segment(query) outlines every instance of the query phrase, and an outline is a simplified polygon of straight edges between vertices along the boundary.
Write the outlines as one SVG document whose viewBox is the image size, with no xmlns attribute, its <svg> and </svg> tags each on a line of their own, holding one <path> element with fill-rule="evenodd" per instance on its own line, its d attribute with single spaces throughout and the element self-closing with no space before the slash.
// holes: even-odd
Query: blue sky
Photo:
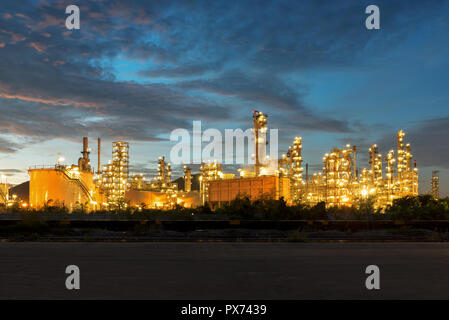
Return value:
<svg viewBox="0 0 449 320">
<path fill-rule="evenodd" d="M 268 113 L 270 128 L 280 128 L 281 150 L 286 149 L 295 136 L 303 136 L 303 159 L 314 167 L 319 167 L 322 155 L 335 146 L 340 147 L 347 143 L 356 144 L 359 150 L 358 167 L 367 167 L 366 155 L 370 143 L 378 143 L 383 154 L 395 147 L 395 133 L 401 129 L 405 130 L 420 171 L 420 192 L 428 192 L 431 170 L 440 170 L 442 195 L 449 195 L 449 114 L 448 110 L 449 96 L 449 1 L 130 1 L 76 1 L 81 11 L 81 30 L 68 31 L 65 27 L 65 1 L 5 1 L 0 5 L 0 171 L 7 175 L 9 182 L 17 183 L 27 180 L 27 167 L 36 164 L 53 164 L 60 153 L 70 162 L 75 162 L 79 156 L 82 136 L 89 136 L 93 145 L 97 136 L 103 137 L 103 160 L 110 159 L 110 143 L 118 138 L 130 141 L 132 171 L 155 174 L 155 160 L 162 154 L 168 155 L 173 144 L 166 139 L 172 130 L 178 128 L 191 129 L 193 120 L 202 120 L 204 127 L 223 129 L 251 127 L 251 110 L 255 108 Z M 365 29 L 365 7 L 371 4 L 379 5 L 381 15 L 381 30 Z M 175 175 L 181 172 L 175 167 Z"/>
</svg>

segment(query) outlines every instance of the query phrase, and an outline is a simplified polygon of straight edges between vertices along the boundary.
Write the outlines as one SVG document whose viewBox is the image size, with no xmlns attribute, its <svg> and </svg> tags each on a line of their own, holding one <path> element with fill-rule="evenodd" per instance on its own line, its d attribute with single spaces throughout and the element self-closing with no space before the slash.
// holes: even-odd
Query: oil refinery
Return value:
<svg viewBox="0 0 449 320">
<path fill-rule="evenodd" d="M 259 111 L 253 110 L 254 163 L 253 170 L 239 169 L 238 174 L 224 173 L 222 163 L 215 161 L 201 164 L 198 174 L 192 174 L 192 169 L 188 166 L 184 166 L 184 176 L 177 180 L 179 184 L 173 181 L 171 164 L 162 156 L 158 158 L 158 175 L 151 179 L 141 174 L 130 174 L 129 143 L 125 141 L 116 141 L 112 143 L 111 160 L 106 164 L 101 164 L 101 138 L 97 140 L 97 169 L 95 173 L 91 165 L 88 138 L 84 136 L 81 156 L 76 164 L 63 165 L 60 158 L 54 166 L 34 166 L 29 168 L 29 199 L 21 199 L 15 195 L 8 197 L 9 184 L 2 184 L 0 190 L 1 202 L 8 205 L 18 201 L 24 207 L 39 209 L 49 206 L 65 206 L 69 211 L 78 210 L 88 212 L 100 210 L 113 210 L 131 207 L 140 210 L 146 208 L 168 209 L 176 206 L 195 207 L 208 203 L 213 209 L 223 205 L 238 197 L 246 196 L 253 200 L 264 198 L 269 199 L 283 199 L 289 205 L 301 202 L 312 206 L 324 201 L 327 207 L 354 206 L 358 201 L 371 198 L 376 208 L 384 208 L 398 198 L 418 194 L 418 169 L 412 159 L 411 147 L 409 143 L 404 143 L 405 132 L 401 130 L 397 133 L 397 151 L 391 150 L 384 156 L 379 153 L 377 144 L 372 144 L 368 151 L 368 167 L 359 170 L 356 163 L 358 150 L 356 146 L 347 145 L 342 148 L 334 148 L 322 158 L 323 167 L 321 171 L 310 174 L 308 163 L 303 169 L 302 146 L 302 137 L 295 137 L 287 151 L 276 160 L 275 171 L 266 159 L 265 150 L 267 143 L 267 115 Z M 435 172 L 432 182 L 434 196 L 438 194 L 438 178 Z"/>
</svg>

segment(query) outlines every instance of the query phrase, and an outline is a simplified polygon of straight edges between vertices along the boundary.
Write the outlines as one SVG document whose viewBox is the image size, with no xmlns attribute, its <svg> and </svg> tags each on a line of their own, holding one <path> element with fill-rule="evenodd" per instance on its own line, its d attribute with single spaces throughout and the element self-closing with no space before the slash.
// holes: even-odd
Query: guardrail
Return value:
<svg viewBox="0 0 449 320">
<path fill-rule="evenodd" d="M 63 170 L 67 170 L 69 166 L 70 165 L 65 165 L 57 164 L 55 165 L 33 165 L 28 167 L 28 170 L 41 169 L 50 169 Z M 90 172 L 95 172 L 93 168 L 91 168 Z M 70 166 L 73 167 L 73 166 L 74 165 Z"/>
</svg>

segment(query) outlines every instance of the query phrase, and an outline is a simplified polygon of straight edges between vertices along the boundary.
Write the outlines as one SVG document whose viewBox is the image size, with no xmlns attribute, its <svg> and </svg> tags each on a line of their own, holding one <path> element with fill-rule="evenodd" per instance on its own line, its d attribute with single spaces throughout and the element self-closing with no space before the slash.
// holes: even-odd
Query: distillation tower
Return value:
<svg viewBox="0 0 449 320">
<path fill-rule="evenodd" d="M 418 194 L 418 170 L 416 166 L 416 162 L 412 165 L 411 147 L 409 143 L 404 144 L 405 133 L 401 129 L 397 135 L 397 153 L 396 157 L 394 150 L 390 150 L 385 157 L 385 178 L 383 174 L 383 167 L 382 156 L 378 151 L 378 147 L 375 143 L 368 149 L 369 168 L 363 168 L 359 176 L 356 167 L 356 157 L 357 149 L 348 145 L 343 149 L 334 148 L 332 152 L 323 157 L 324 168 L 322 173 L 314 174 L 306 186 L 307 201 L 312 205 L 325 200 L 327 206 L 351 206 L 358 200 L 372 198 L 377 208 L 384 208 L 398 198 L 409 196 L 414 196 Z"/>
<path fill-rule="evenodd" d="M 267 139 L 266 141 L 267 133 L 267 116 L 261 112 L 253 109 L 253 117 L 255 149 L 255 160 L 254 171 L 256 176 L 259 176 L 266 160 L 266 149 Z"/>
</svg>

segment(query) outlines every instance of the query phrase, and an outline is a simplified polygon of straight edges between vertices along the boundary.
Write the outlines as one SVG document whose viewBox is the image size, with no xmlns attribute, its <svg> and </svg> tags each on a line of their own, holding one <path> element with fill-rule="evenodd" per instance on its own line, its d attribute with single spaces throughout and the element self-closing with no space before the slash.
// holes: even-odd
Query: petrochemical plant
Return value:
<svg viewBox="0 0 449 320">
<path fill-rule="evenodd" d="M 239 196 L 247 196 L 252 200 L 263 198 L 274 199 L 282 198 L 290 205 L 299 202 L 315 205 L 320 202 L 325 202 L 327 207 L 338 206 L 353 206 L 358 200 L 369 198 L 375 200 L 375 207 L 384 208 L 395 199 L 410 195 L 418 195 L 418 172 L 416 162 L 412 162 L 411 145 L 404 143 L 405 134 L 402 130 L 397 133 L 397 151 L 390 150 L 384 158 L 380 153 L 375 143 L 368 149 L 369 167 L 358 170 L 356 165 L 357 153 L 356 146 L 347 145 L 342 148 L 335 148 L 323 156 L 323 167 L 321 172 L 310 174 L 307 163 L 303 171 L 302 144 L 302 137 L 295 137 L 291 146 L 277 161 L 275 169 L 266 161 L 265 148 L 267 144 L 267 115 L 253 110 L 254 165 L 253 170 L 239 169 L 239 176 L 223 172 L 223 165 L 217 161 L 201 164 L 199 174 L 193 175 L 190 167 L 184 165 L 184 175 L 181 180 L 182 188 L 172 180 L 172 166 L 162 155 L 158 160 L 158 176 L 150 180 L 141 174 L 131 175 L 129 171 L 129 143 L 124 141 L 112 142 L 112 160 L 105 165 L 101 164 L 101 138 L 97 142 L 97 172 L 92 169 L 87 137 L 83 137 L 83 148 L 77 164 L 63 165 L 60 160 L 52 167 L 32 167 L 28 170 L 30 178 L 28 199 L 22 199 L 20 203 L 24 207 L 39 209 L 48 206 L 65 206 L 70 212 L 80 207 L 87 212 L 101 210 L 122 209 L 129 207 L 140 209 L 149 208 L 167 209 L 175 206 L 194 207 L 207 203 L 214 208 L 229 202 Z M 8 204 L 21 199 L 9 199 L 7 186 L 5 183 L 0 191 L 3 202 Z M 434 195 L 438 196 L 438 179 L 436 171 L 432 179 L 432 190 Z"/>
</svg>

